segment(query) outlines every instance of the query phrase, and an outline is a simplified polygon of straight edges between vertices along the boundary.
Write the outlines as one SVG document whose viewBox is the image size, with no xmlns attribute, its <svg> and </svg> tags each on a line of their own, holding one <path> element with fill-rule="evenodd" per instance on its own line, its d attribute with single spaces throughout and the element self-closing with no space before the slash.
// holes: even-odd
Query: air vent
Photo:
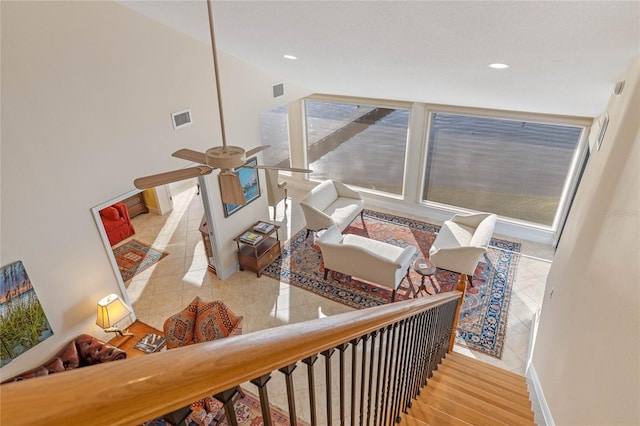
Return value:
<svg viewBox="0 0 640 426">
<path fill-rule="evenodd" d="M 180 111 L 181 112 L 172 113 L 172 121 L 174 129 L 177 129 L 191 124 L 192 122 L 191 113 L 191 109 Z"/>
<path fill-rule="evenodd" d="M 615 85 L 614 92 L 615 95 L 620 95 L 622 92 L 625 84 L 625 80 L 621 81 L 616 83 L 618 84 Z"/>
<path fill-rule="evenodd" d="M 273 97 L 276 98 L 280 97 L 284 95 L 284 83 L 279 83 L 272 86 L 273 90 Z"/>
</svg>

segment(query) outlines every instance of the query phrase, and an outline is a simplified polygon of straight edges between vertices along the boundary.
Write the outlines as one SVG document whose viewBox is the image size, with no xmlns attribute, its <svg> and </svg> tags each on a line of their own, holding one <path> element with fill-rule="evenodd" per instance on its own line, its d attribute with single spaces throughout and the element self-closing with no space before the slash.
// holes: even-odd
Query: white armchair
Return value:
<svg viewBox="0 0 640 426">
<path fill-rule="evenodd" d="M 443 269 L 459 273 L 468 277 L 470 285 L 473 286 L 472 278 L 479 261 L 486 252 L 494 231 L 497 218 L 495 214 L 484 213 L 466 215 L 458 214 L 451 219 L 444 222 L 429 252 L 431 262 L 437 267 Z"/>
<path fill-rule="evenodd" d="M 302 209 L 305 217 L 307 230 L 307 238 L 311 231 L 318 231 L 322 229 L 326 229 L 334 225 L 338 227 L 341 232 L 360 214 L 364 222 L 363 214 L 364 202 L 361 195 L 357 191 L 353 190 L 341 182 L 333 180 L 328 180 L 313 188 L 300 203 Z"/>
<path fill-rule="evenodd" d="M 317 237 L 316 242 L 321 250 L 325 268 L 324 279 L 326 279 L 330 269 L 351 276 L 357 277 L 393 289 L 392 301 L 395 301 L 397 289 L 407 274 L 416 250 L 414 246 L 408 246 L 404 248 L 383 242 L 352 234 L 342 235 L 337 226 L 333 225 Z"/>
<path fill-rule="evenodd" d="M 265 169 L 265 174 L 267 186 L 268 205 L 274 208 L 274 221 L 276 218 L 277 206 L 280 201 L 284 199 L 285 201 L 285 209 L 286 211 L 287 187 L 287 183 L 283 181 L 281 183 L 278 178 L 278 170 Z"/>
</svg>

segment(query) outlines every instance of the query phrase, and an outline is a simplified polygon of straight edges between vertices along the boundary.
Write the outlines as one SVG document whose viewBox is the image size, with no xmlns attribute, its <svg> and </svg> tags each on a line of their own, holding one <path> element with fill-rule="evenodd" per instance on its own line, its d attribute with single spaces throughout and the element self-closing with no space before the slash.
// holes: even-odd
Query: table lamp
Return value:
<svg viewBox="0 0 640 426">
<path fill-rule="evenodd" d="M 130 307 L 121 300 L 118 295 L 111 293 L 97 302 L 97 317 L 96 324 L 105 330 L 105 332 L 114 332 L 119 334 L 122 336 L 133 336 L 133 333 L 123 333 L 120 329 L 115 326 L 116 324 L 130 315 L 132 311 Z"/>
</svg>

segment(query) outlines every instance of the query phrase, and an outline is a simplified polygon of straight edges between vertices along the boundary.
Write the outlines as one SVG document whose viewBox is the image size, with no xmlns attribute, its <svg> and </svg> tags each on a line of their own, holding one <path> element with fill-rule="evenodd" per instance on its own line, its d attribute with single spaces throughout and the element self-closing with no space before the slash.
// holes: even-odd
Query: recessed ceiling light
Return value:
<svg viewBox="0 0 640 426">
<path fill-rule="evenodd" d="M 296 60 L 297 58 L 296 56 L 288 54 L 283 55 L 284 58 L 291 60 Z"/>
<path fill-rule="evenodd" d="M 504 69 L 509 68 L 509 65 L 501 63 L 491 63 L 493 64 L 489 64 L 489 68 L 490 67 L 494 69 Z"/>
</svg>

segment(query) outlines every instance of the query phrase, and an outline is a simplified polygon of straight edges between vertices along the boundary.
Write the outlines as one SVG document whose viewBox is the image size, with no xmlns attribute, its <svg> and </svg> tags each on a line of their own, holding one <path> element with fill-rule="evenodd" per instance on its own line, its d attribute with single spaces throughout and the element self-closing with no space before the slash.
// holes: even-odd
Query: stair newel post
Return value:
<svg viewBox="0 0 640 426">
<path fill-rule="evenodd" d="M 213 396 L 223 403 L 224 410 L 227 422 L 230 426 L 238 426 L 238 422 L 235 414 L 233 398 L 237 392 L 237 387 L 235 387 L 219 393 Z"/>
<path fill-rule="evenodd" d="M 251 380 L 251 383 L 258 387 L 259 395 L 264 426 L 271 426 L 272 422 L 271 419 L 270 406 L 267 389 L 266 385 L 271 378 L 271 374 L 270 373 Z"/>
<path fill-rule="evenodd" d="M 369 425 L 371 417 L 372 409 L 373 384 L 374 377 L 373 377 L 375 358 L 375 348 L 376 338 L 378 334 L 378 330 L 371 333 L 371 346 L 370 350 L 369 373 L 369 379 L 367 401 L 367 417 L 366 424 Z"/>
<path fill-rule="evenodd" d="M 361 380 L 360 389 L 360 396 L 359 417 L 359 421 L 362 426 L 364 418 L 364 403 L 366 380 L 367 353 L 367 342 L 369 338 L 369 335 L 362 335 L 362 358 L 361 371 L 360 382 Z"/>
<path fill-rule="evenodd" d="M 317 425 L 316 405 L 315 396 L 315 386 L 314 369 L 313 364 L 317 361 L 318 355 L 314 355 L 304 359 L 301 361 L 307 365 L 308 386 L 309 392 L 309 396 L 310 412 L 311 422 L 312 426 Z"/>
<path fill-rule="evenodd" d="M 331 357 L 335 351 L 335 349 L 330 349 L 325 351 L 321 352 L 325 360 L 325 370 L 326 404 L 327 421 L 330 426 L 332 420 L 332 388 L 331 361 Z"/>
<path fill-rule="evenodd" d="M 462 291 L 462 297 L 458 300 L 455 312 L 455 316 L 453 321 L 453 325 L 450 338 L 448 352 L 454 351 L 453 349 L 457 332 L 457 328 L 459 319 L 460 312 L 462 305 L 464 297 L 466 293 L 467 275 L 462 273 L 458 282 L 457 282 L 455 290 Z"/>
<path fill-rule="evenodd" d="M 291 426 L 297 426 L 297 419 L 295 401 L 295 394 L 294 390 L 292 373 L 297 367 L 296 363 L 287 366 L 279 369 L 285 376 L 285 380 L 286 384 L 288 405 L 289 417 Z"/>
<path fill-rule="evenodd" d="M 350 341 L 351 349 L 351 391 L 350 414 L 350 418 L 351 426 L 355 426 L 356 400 L 356 387 L 357 365 L 357 346 L 360 339 L 357 338 Z"/>
<path fill-rule="evenodd" d="M 340 397 L 339 401 L 340 407 L 340 425 L 343 426 L 345 425 L 345 355 L 345 351 L 349 344 L 344 343 L 336 347 L 339 351 L 339 360 L 340 378 L 339 387 Z"/>
<path fill-rule="evenodd" d="M 374 407 L 374 411 L 373 424 L 378 424 L 378 414 L 381 402 L 380 399 L 381 386 L 383 381 L 381 383 L 382 371 L 382 367 L 385 344 L 384 343 L 384 335 L 387 329 L 383 328 L 379 330 L 378 351 L 378 359 L 376 377 L 376 387 Z M 388 343 L 388 337 L 387 340 Z"/>
</svg>

